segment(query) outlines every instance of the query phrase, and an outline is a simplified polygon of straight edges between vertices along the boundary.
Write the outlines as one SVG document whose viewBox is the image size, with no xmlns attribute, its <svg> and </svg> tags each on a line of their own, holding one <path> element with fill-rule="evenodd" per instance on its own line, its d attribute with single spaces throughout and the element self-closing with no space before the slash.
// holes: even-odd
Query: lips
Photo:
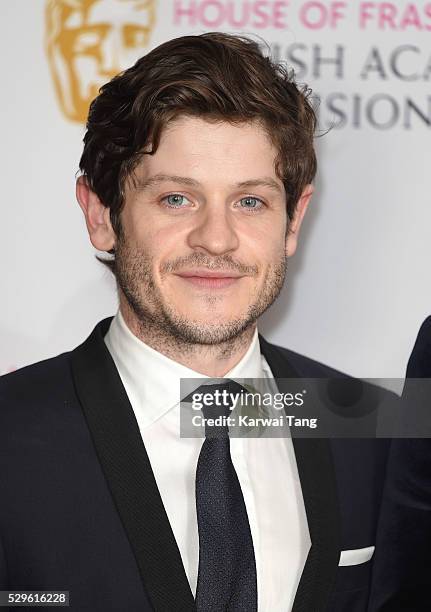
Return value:
<svg viewBox="0 0 431 612">
<path fill-rule="evenodd" d="M 210 270 L 193 270 L 189 271 L 184 271 L 178 274 L 176 274 L 186 282 L 195 286 L 203 288 L 215 289 L 228 287 L 234 284 L 240 280 L 243 277 L 234 272 Z"/>
</svg>

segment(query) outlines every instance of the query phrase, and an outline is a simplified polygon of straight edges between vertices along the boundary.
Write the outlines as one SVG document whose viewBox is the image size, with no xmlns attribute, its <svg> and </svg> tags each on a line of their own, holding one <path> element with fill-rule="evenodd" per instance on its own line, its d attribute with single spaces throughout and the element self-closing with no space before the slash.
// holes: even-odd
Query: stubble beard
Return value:
<svg viewBox="0 0 431 612">
<path fill-rule="evenodd" d="M 277 262 L 271 265 L 262 288 L 242 316 L 222 323 L 204 323 L 193 321 L 181 315 L 164 299 L 154 281 L 152 259 L 145 250 L 138 247 L 130 247 L 121 235 L 116 245 L 115 262 L 115 272 L 118 287 L 124 296 L 139 328 L 139 335 L 143 340 L 151 338 L 153 346 L 173 346 L 186 348 L 198 345 L 206 345 L 210 346 L 234 343 L 244 337 L 256 321 L 272 304 L 280 294 L 286 276 L 287 258 L 283 250 Z M 169 263 L 165 269 L 178 269 L 193 265 L 216 269 L 238 270 L 245 273 L 248 269 L 257 272 L 256 266 L 241 267 L 228 256 L 210 259 L 202 253 L 195 253 L 189 257 Z M 218 297 L 209 295 L 207 301 L 208 310 Z"/>
</svg>

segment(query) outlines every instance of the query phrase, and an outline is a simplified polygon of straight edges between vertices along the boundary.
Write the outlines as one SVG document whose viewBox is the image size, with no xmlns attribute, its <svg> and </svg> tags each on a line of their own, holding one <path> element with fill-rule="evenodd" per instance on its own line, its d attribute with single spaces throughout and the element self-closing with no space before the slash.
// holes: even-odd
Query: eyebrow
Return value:
<svg viewBox="0 0 431 612">
<path fill-rule="evenodd" d="M 166 182 L 172 182 L 188 186 L 197 187 L 202 187 L 201 183 L 192 178 L 173 175 L 161 174 L 157 174 L 146 179 L 136 179 L 135 186 L 138 191 L 144 191 L 156 185 Z M 283 189 L 272 177 L 263 177 L 262 178 L 252 179 L 239 182 L 232 185 L 233 188 L 244 189 L 258 187 L 267 187 L 283 195 Z"/>
</svg>

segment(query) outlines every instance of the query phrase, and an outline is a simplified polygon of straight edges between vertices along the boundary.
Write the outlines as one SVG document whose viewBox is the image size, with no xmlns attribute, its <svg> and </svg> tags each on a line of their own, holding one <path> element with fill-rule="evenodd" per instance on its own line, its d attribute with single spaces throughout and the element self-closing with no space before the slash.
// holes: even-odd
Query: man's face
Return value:
<svg viewBox="0 0 431 612">
<path fill-rule="evenodd" d="M 148 44 L 155 17 L 155 0 L 84 0 L 79 4 L 64 0 L 49 3 L 51 10 L 47 34 L 48 44 L 48 54 L 57 90 L 63 110 L 68 117 L 75 120 L 85 122 L 88 112 L 89 104 L 97 94 L 100 87 L 125 68 L 133 64 Z M 63 11 L 57 10 L 57 5 L 64 7 Z"/>
<path fill-rule="evenodd" d="M 233 338 L 253 323 L 273 302 L 282 288 L 286 267 L 286 204 L 283 184 L 275 173 L 274 163 L 276 151 L 262 127 L 255 123 L 232 125 L 226 122 L 210 123 L 203 119 L 183 116 L 177 119 L 163 132 L 157 152 L 153 155 L 145 155 L 136 172 L 135 186 L 127 185 L 124 209 L 121 214 L 122 235 L 116 244 L 117 278 L 118 284 L 138 318 L 150 322 L 184 342 L 214 344 Z M 202 279 L 208 273 L 230 276 L 223 279 Z"/>
</svg>

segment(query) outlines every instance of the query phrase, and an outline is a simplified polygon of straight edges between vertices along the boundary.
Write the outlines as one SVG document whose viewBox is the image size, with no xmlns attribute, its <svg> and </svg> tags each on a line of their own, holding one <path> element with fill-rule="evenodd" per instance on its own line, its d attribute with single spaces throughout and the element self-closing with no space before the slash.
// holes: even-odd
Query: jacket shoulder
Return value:
<svg viewBox="0 0 431 612">
<path fill-rule="evenodd" d="M 393 391 L 370 379 L 363 379 L 352 376 L 306 356 L 281 346 L 269 343 L 263 339 L 262 347 L 264 356 L 269 358 L 268 363 L 272 372 L 279 372 L 278 378 L 283 378 L 284 374 L 280 373 L 285 369 L 294 373 L 294 377 L 309 379 L 326 379 L 327 383 L 326 389 L 332 405 L 334 402 L 341 407 L 348 406 L 356 406 L 361 410 L 366 406 L 371 408 L 370 413 L 376 408 L 376 414 L 383 409 L 388 410 L 391 405 L 395 409 L 399 400 L 398 395 Z M 358 438 L 356 442 L 346 438 L 346 440 L 333 441 L 333 445 L 342 446 L 347 440 L 353 449 L 356 443 L 363 447 L 365 443 Z M 386 456 L 388 443 L 370 438 L 369 443 L 381 447 Z"/>
<path fill-rule="evenodd" d="M 71 373 L 69 356 L 71 352 L 66 352 L 56 356 L 24 367 L 0 377 L 0 412 L 4 415 L 12 410 L 15 412 L 26 406 L 31 406 L 34 410 L 35 406 L 46 407 L 73 394 L 73 383 Z"/>
<path fill-rule="evenodd" d="M 304 355 L 298 353 L 290 349 L 269 342 L 264 340 L 265 344 L 270 347 L 272 351 L 275 351 L 295 369 L 301 377 L 310 378 L 353 378 L 349 375 Z"/>
</svg>

